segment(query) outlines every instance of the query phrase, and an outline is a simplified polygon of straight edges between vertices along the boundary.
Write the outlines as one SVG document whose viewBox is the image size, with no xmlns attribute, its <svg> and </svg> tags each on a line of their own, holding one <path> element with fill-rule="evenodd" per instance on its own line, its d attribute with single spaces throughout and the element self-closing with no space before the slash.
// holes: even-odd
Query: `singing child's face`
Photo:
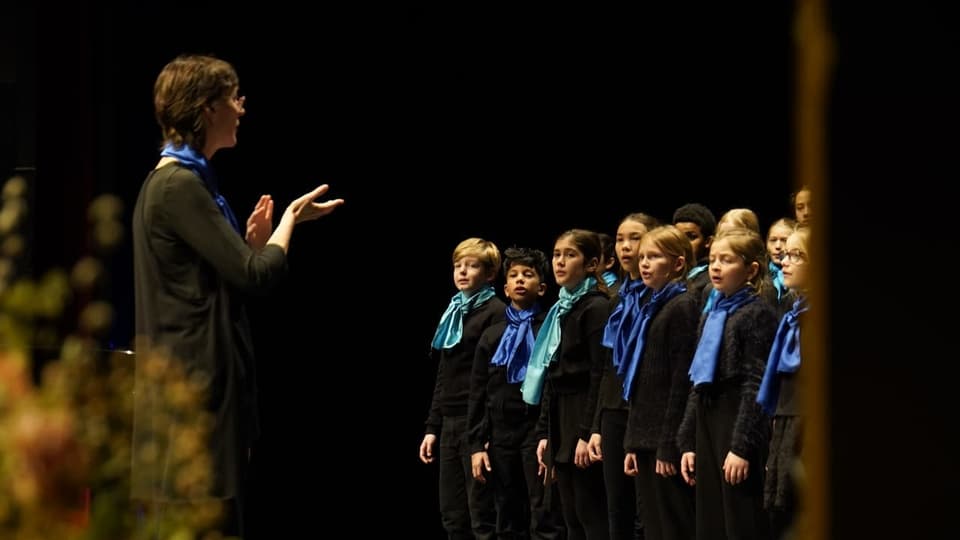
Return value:
<svg viewBox="0 0 960 540">
<path fill-rule="evenodd" d="M 682 232 L 689 240 L 693 249 L 694 256 L 697 258 L 697 261 L 692 261 L 692 264 L 696 264 L 700 259 L 709 254 L 710 238 L 705 238 L 699 225 L 692 222 L 681 222 L 674 223 L 676 228 Z"/>
<path fill-rule="evenodd" d="M 658 292 L 675 276 L 684 268 L 684 261 L 680 258 L 666 254 L 651 240 L 643 239 L 640 244 L 639 255 L 643 258 L 639 265 L 640 275 L 646 287 Z"/>
<path fill-rule="evenodd" d="M 794 203 L 795 217 L 796 221 L 800 224 L 808 224 L 811 216 L 811 192 L 808 190 L 802 190 L 796 194 Z"/>
<path fill-rule="evenodd" d="M 534 268 L 518 263 L 513 263 L 507 272 L 504 288 L 506 296 L 510 300 L 513 307 L 519 310 L 525 310 L 531 308 L 540 296 L 544 295 L 546 288 L 546 284 L 542 282 L 541 276 Z"/>
<path fill-rule="evenodd" d="M 809 272 L 808 254 L 799 237 L 797 234 L 792 234 L 787 240 L 785 247 L 785 252 L 787 255 L 783 260 L 782 264 L 784 284 L 791 289 L 801 291 L 807 289 L 809 282 L 808 276 Z"/>
<path fill-rule="evenodd" d="M 487 283 L 491 278 L 491 273 L 477 257 L 469 256 L 464 256 L 457 260 L 453 266 L 453 278 L 457 289 L 464 293 L 471 293 L 477 290 Z"/>
<path fill-rule="evenodd" d="M 715 239 L 710 250 L 709 267 L 711 282 L 716 289 L 725 296 L 730 296 L 745 286 L 749 280 L 755 276 L 759 270 L 759 265 L 755 261 L 747 264 L 742 256 L 734 252 L 726 238 Z"/>
<path fill-rule="evenodd" d="M 637 253 L 641 238 L 647 231 L 647 227 L 642 223 L 632 220 L 625 220 L 619 225 L 616 235 L 616 251 L 622 268 L 629 273 L 632 279 L 637 279 L 639 276 Z"/>
<path fill-rule="evenodd" d="M 775 264 L 780 265 L 782 257 L 786 250 L 786 241 L 792 232 L 792 228 L 782 223 L 779 223 L 770 228 L 767 239 L 767 249 L 771 259 Z"/>
<path fill-rule="evenodd" d="M 573 242 L 571 236 L 565 236 L 557 241 L 554 248 L 552 263 L 556 282 L 559 286 L 571 289 L 577 287 L 590 274 L 594 273 L 599 262 L 596 256 L 587 262 L 581 250 Z"/>
</svg>

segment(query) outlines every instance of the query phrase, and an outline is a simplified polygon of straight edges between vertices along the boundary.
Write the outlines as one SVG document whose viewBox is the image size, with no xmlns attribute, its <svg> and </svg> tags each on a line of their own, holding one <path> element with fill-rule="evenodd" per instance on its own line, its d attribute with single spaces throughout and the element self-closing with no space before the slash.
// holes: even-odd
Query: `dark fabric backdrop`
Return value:
<svg viewBox="0 0 960 540">
<path fill-rule="evenodd" d="M 275 538 L 296 530 L 319 530 L 340 519 L 372 538 L 396 529 L 424 539 L 439 534 L 435 471 L 415 459 L 436 368 L 425 357 L 436 321 L 453 291 L 449 259 L 456 242 L 471 235 L 549 250 L 558 233 L 575 226 L 613 232 L 624 214 L 643 210 L 668 221 L 675 206 L 701 201 L 718 213 L 742 205 L 757 210 L 763 227 L 786 213 L 792 182 L 792 5 L 774 2 L 701 6 L 683 5 L 617 10 L 511 8 L 347 9 L 169 3 L 160 9 L 105 8 L 79 1 L 53 13 L 30 6 L 4 7 L 13 31 L 1 32 L 0 113 L 3 170 L 36 168 L 32 263 L 37 270 L 74 260 L 89 247 L 80 224 L 91 196 L 112 191 L 131 207 L 140 183 L 155 161 L 159 135 L 152 116 L 152 81 L 165 63 L 181 52 L 215 53 L 236 65 L 247 102 L 237 148 L 215 156 L 224 192 L 239 215 L 246 216 L 259 193 L 272 193 L 280 209 L 295 196 L 324 181 L 348 203 L 333 216 L 298 228 L 291 245 L 291 278 L 273 297 L 252 303 L 261 379 L 264 438 L 254 457 L 252 524 L 258 538 Z M 835 407 L 836 536 L 873 531 L 935 530 L 947 520 L 938 501 L 947 484 L 929 467 L 947 456 L 947 431 L 937 419 L 948 395 L 932 366 L 903 377 L 903 362 L 941 363 L 945 356 L 929 353 L 938 325 L 876 316 L 870 333 L 858 334 L 847 322 L 890 310 L 890 287 L 907 287 L 942 269 L 943 245 L 927 251 L 929 266 L 909 266 L 917 235 L 952 237 L 955 226 L 931 231 L 925 220 L 945 215 L 944 187 L 955 177 L 956 86 L 949 75 L 956 57 L 955 16 L 918 3 L 906 13 L 836 9 L 837 60 L 830 116 L 832 309 L 844 326 L 831 334 Z M 126 347 L 132 336 L 132 259 L 126 244 L 113 260 L 111 294 L 120 316 L 110 340 Z M 908 326 L 923 338 L 902 351 L 884 338 Z M 889 480 L 924 495 L 903 500 L 899 488 L 866 491 L 865 487 Z M 877 398 L 852 405 L 850 389 Z M 860 452 L 862 440 L 876 441 L 869 456 Z"/>
</svg>

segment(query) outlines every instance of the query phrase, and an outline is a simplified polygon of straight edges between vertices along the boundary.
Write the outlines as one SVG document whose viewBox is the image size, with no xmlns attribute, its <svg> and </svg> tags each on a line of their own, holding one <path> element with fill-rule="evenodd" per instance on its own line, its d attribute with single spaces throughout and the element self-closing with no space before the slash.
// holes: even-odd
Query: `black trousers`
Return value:
<svg viewBox="0 0 960 540">
<path fill-rule="evenodd" d="M 770 539 L 768 518 L 763 509 L 763 492 L 765 456 L 765 449 L 759 449 L 750 455 L 741 457 L 748 460 L 750 465 L 747 480 L 733 486 L 724 480 L 722 466 L 731 447 L 733 428 L 739 409 L 740 401 L 739 390 L 735 387 L 723 392 L 697 395 L 693 398 L 698 400 L 696 434 L 696 536 L 698 540 L 766 540 Z"/>
<path fill-rule="evenodd" d="M 609 524 L 602 467 L 595 464 L 585 469 L 578 468 L 573 463 L 556 463 L 557 480 L 564 518 L 567 528 L 567 540 L 609 540 Z"/>
<path fill-rule="evenodd" d="M 623 446 L 628 414 L 626 410 L 605 409 L 601 414 L 601 448 L 603 456 L 602 466 L 608 507 L 610 540 L 634 540 L 638 538 L 644 538 L 636 494 L 634 480 L 624 473 L 625 450 Z"/>
<path fill-rule="evenodd" d="M 465 416 L 443 417 L 439 449 L 439 498 L 442 524 L 450 540 L 491 540 L 495 538 L 496 516 L 492 489 L 474 480 L 472 475 L 471 454 L 466 439 L 467 418 Z"/>
<path fill-rule="evenodd" d="M 492 471 L 488 472 L 489 485 L 493 488 L 497 512 L 497 539 L 516 539 L 559 540 L 563 537 L 563 525 L 557 498 L 546 498 L 543 477 L 537 475 L 539 466 L 536 455 L 538 441 L 533 432 L 538 414 L 491 414 L 491 440 L 488 450 Z"/>
<path fill-rule="evenodd" d="M 695 540 L 695 490 L 684 482 L 679 472 L 679 462 L 674 464 L 679 473 L 670 477 L 664 477 L 656 474 L 656 450 L 637 451 L 638 475 L 636 479 L 637 495 L 641 505 L 639 509 L 645 528 L 646 540 Z"/>
</svg>

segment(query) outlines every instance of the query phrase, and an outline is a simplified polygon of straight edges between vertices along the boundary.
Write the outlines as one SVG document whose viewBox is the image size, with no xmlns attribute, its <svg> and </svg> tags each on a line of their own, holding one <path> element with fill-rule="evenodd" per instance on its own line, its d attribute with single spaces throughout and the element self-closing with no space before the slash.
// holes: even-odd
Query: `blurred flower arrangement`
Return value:
<svg viewBox="0 0 960 540">
<path fill-rule="evenodd" d="M 219 502 L 197 505 L 160 513 L 130 500 L 130 465 L 160 470 L 161 445 L 172 445 L 163 467 L 174 472 L 175 487 L 183 493 L 202 491 L 210 480 L 209 460 L 202 448 L 209 420 L 202 412 L 203 389 L 175 368 L 180 365 L 159 353 L 140 351 L 138 384 L 156 385 L 165 395 L 164 420 L 181 429 L 164 429 L 141 448 L 132 448 L 135 375 L 134 356 L 131 351 L 108 351 L 102 345 L 112 324 L 115 311 L 104 294 L 108 271 L 105 262 L 123 241 L 122 202 L 109 194 L 95 199 L 87 210 L 94 254 L 80 259 L 69 272 L 54 268 L 35 280 L 20 267 L 29 247 L 24 233 L 29 210 L 27 180 L 16 175 L 3 184 L 0 201 L 0 538 L 15 540 L 101 540 L 158 539 L 181 540 L 221 538 L 218 533 L 196 534 L 215 525 L 221 512 Z M 177 440 L 166 441 L 167 432 L 179 433 Z"/>
</svg>

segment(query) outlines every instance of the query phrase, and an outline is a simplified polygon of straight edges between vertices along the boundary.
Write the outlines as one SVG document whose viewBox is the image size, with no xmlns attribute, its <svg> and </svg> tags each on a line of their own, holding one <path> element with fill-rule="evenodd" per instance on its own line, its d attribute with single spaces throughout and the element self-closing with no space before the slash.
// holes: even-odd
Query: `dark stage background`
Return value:
<svg viewBox="0 0 960 540">
<path fill-rule="evenodd" d="M 291 246 L 289 281 L 270 299 L 254 300 L 252 307 L 262 392 L 263 443 L 254 451 L 252 506 L 253 538 L 294 537 L 293 531 L 329 530 L 331 522 L 357 528 L 359 537 L 385 538 L 391 530 L 422 539 L 439 535 L 435 469 L 416 460 L 422 427 L 436 373 L 425 354 L 439 315 L 455 290 L 451 283 L 450 252 L 461 238 L 482 235 L 504 248 L 514 243 L 547 249 L 563 229 L 585 227 L 614 233 L 619 220 L 633 210 L 669 219 L 675 206 L 692 201 L 707 203 L 717 213 L 742 205 L 757 210 L 764 228 L 786 212 L 792 189 L 793 65 L 791 3 L 651 7 L 631 11 L 461 8 L 337 10 L 167 4 L 155 12 L 99 8 L 80 2 L 58 8 L 56 16 L 33 7 L 2 8 L 17 24 L 4 35 L 1 121 L 15 128 L 0 130 L 0 166 L 36 166 L 34 268 L 72 262 L 87 249 L 83 228 L 85 205 L 97 193 L 114 192 L 126 202 L 128 215 L 160 141 L 152 115 L 152 82 L 162 66 L 180 52 L 210 52 L 234 63 L 247 99 L 237 149 L 221 151 L 215 158 L 222 189 L 239 215 L 247 216 L 259 193 L 272 193 L 280 211 L 293 198 L 322 182 L 347 201 L 332 217 L 298 227 Z M 954 133 L 934 116 L 957 113 L 946 77 L 940 73 L 954 43 L 940 12 L 922 5 L 907 13 L 876 13 L 879 25 L 899 25 L 909 38 L 887 46 L 889 35 L 861 22 L 853 9 L 838 10 L 834 22 L 839 38 L 831 137 L 831 275 L 838 290 L 850 284 L 867 297 L 866 306 L 874 313 L 888 308 L 872 299 L 887 279 L 862 270 L 885 266 L 912 248 L 863 239 L 904 224 L 897 218 L 903 208 L 928 202 L 919 192 L 954 176 L 948 141 Z M 876 516 L 927 513 L 933 531 L 943 517 L 936 504 L 897 500 L 893 495 L 856 510 L 860 487 L 885 472 L 882 457 L 850 454 L 865 437 L 883 446 L 885 455 L 918 448 L 876 436 L 891 415 L 920 424 L 896 427 L 924 447 L 907 459 L 946 456 L 945 434 L 926 418 L 940 409 L 926 376 L 905 379 L 924 397 L 907 408 L 886 401 L 905 384 L 896 368 L 876 368 L 891 344 L 877 344 L 844 327 L 835 352 L 849 367 L 837 367 L 834 395 L 863 387 L 863 370 L 877 375 L 864 391 L 878 393 L 864 423 L 859 407 L 840 408 L 843 426 L 834 433 L 840 494 L 853 501 L 838 513 L 837 537 L 864 532 Z M 130 245 L 117 255 L 111 284 L 120 316 L 112 337 L 116 347 L 127 345 L 133 331 Z M 837 320 L 857 319 L 866 300 L 859 295 L 834 299 Z M 887 194 L 873 182 L 894 181 L 907 193 Z M 892 518 L 876 531 L 892 532 L 911 526 Z M 909 483 L 910 489 L 934 492 L 943 489 L 929 481 Z M 844 465 L 866 459 L 872 477 Z M 906 97 L 907 111 L 889 114 L 892 102 Z M 900 328 L 894 322 L 878 322 L 888 336 Z M 926 152 L 920 169 L 907 152 Z M 912 512 L 878 512 L 889 505 Z M 905 70 L 908 81 L 887 71 Z"/>
</svg>

